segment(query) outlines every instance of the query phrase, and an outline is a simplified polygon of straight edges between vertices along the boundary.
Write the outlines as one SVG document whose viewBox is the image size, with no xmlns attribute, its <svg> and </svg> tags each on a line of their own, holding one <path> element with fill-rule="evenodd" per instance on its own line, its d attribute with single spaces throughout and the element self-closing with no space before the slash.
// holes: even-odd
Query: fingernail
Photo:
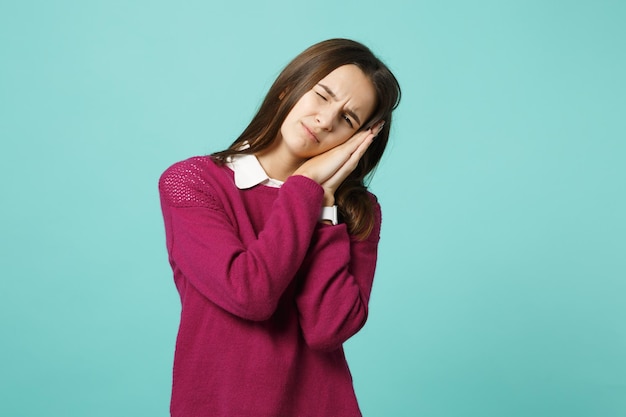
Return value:
<svg viewBox="0 0 626 417">
<path fill-rule="evenodd" d="M 383 121 L 377 128 L 375 135 L 376 136 L 381 132 L 385 123 Z"/>
</svg>

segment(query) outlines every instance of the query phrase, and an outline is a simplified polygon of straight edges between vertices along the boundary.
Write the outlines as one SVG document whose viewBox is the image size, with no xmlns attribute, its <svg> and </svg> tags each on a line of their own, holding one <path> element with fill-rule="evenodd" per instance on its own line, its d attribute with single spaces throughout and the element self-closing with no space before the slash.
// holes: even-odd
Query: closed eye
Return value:
<svg viewBox="0 0 626 417">
<path fill-rule="evenodd" d="M 320 87 L 331 97 L 333 98 L 337 98 L 336 97 L 333 91 L 327 86 L 323 84 L 319 83 L 316 85 Z M 353 111 L 349 109 L 346 109 L 347 114 L 354 119 L 359 126 L 361 125 L 361 121 L 357 114 Z M 316 93 L 326 101 L 328 101 L 326 97 L 316 91 Z M 348 120 L 347 120 L 350 125 L 351 126 L 352 126 L 352 122 Z M 347 116 L 342 116 L 347 119 Z"/>
<path fill-rule="evenodd" d="M 348 124 L 351 128 L 353 128 L 353 124 L 351 120 L 348 115 L 344 114 L 342 117 Z"/>
</svg>

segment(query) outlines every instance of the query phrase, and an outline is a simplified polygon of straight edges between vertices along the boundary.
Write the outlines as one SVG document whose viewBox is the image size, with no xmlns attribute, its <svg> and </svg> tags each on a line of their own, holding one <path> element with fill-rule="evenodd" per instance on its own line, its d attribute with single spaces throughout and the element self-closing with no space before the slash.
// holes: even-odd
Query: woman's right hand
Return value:
<svg viewBox="0 0 626 417">
<path fill-rule="evenodd" d="M 303 175 L 330 189 L 333 193 L 343 181 L 356 167 L 359 161 L 375 137 L 382 127 L 382 123 L 364 131 L 358 132 L 342 144 L 335 147 L 321 154 L 311 158 L 304 163 L 295 171 L 293 175 Z"/>
</svg>

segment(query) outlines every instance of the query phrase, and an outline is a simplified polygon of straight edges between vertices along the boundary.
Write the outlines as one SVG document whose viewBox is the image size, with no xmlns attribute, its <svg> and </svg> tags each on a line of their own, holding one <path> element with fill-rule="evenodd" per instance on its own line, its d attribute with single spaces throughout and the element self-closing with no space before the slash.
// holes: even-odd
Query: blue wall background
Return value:
<svg viewBox="0 0 626 417">
<path fill-rule="evenodd" d="M 0 415 L 16 417 L 47 416 L 168 416 L 171 367 L 179 304 L 167 262 L 156 185 L 159 174 L 174 161 L 225 148 L 246 125 L 278 71 L 306 46 L 329 37 L 350 37 L 368 44 L 396 72 L 405 93 L 393 130 L 393 142 L 371 186 L 384 206 L 384 231 L 369 323 L 345 346 L 365 416 L 617 417 L 626 415 L 626 186 L 624 116 L 626 112 L 625 4 L 617 1 L 370 1 L 264 2 L 150 1 L 27 1 L 0 3 L 0 174 L 2 179 L 0 240 Z"/>
</svg>

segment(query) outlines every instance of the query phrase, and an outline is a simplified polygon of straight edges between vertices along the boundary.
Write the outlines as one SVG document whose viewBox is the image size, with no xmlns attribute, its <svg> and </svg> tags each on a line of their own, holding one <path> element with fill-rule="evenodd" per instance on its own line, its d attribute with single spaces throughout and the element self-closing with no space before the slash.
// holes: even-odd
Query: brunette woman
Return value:
<svg viewBox="0 0 626 417">
<path fill-rule="evenodd" d="M 392 116 L 400 97 L 400 88 L 392 72 L 363 45 L 347 39 L 332 39 L 313 45 L 288 64 L 275 81 L 251 123 L 227 150 L 178 162 L 164 172 L 159 183 L 169 258 L 182 305 L 174 362 L 171 413 L 174 417 L 214 416 L 297 417 L 313 416 L 336 417 L 361 416 L 342 345 L 365 324 L 375 268 L 381 221 L 380 205 L 363 183 L 379 162 L 388 140 Z"/>
</svg>

